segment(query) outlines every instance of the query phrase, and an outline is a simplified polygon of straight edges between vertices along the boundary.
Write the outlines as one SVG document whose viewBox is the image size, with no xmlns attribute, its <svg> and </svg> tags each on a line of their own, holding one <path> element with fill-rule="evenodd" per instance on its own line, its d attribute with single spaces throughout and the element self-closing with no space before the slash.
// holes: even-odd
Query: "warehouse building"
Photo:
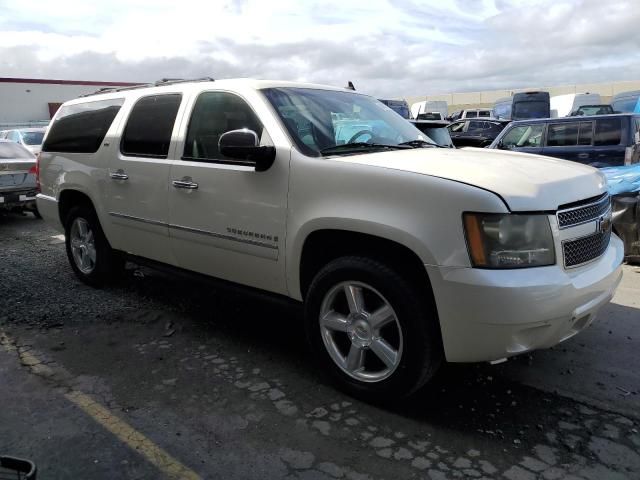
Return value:
<svg viewBox="0 0 640 480">
<path fill-rule="evenodd" d="M 55 113 L 60 105 L 64 102 L 82 95 L 94 92 L 102 88 L 132 86 L 137 83 L 123 82 L 84 81 L 35 79 L 23 78 L 0 78 L 0 128 L 5 128 L 17 126 L 25 126 L 46 125 Z"/>
</svg>

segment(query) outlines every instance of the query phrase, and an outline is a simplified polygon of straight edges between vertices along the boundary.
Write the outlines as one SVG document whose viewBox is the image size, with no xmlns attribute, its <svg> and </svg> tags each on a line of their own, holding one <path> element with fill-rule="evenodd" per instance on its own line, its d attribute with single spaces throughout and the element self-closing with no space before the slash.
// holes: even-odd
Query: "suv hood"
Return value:
<svg viewBox="0 0 640 480">
<path fill-rule="evenodd" d="M 503 198 L 511 211 L 553 211 L 562 205 L 600 195 L 606 191 L 606 181 L 604 176 L 595 168 L 568 161 L 537 155 L 499 150 L 474 148 L 456 149 L 419 148 L 410 150 L 399 150 L 339 157 L 333 160 L 405 171 L 447 179 L 475 186 L 492 192 Z"/>
</svg>

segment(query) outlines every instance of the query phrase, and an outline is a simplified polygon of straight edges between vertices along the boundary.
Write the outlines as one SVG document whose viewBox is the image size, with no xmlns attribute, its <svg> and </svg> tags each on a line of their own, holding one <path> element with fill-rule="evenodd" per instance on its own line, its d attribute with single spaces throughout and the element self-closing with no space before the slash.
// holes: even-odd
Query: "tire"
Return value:
<svg viewBox="0 0 640 480">
<path fill-rule="evenodd" d="M 443 350 L 436 308 L 431 295 L 409 282 L 396 271 L 384 264 L 370 258 L 350 256 L 333 260 L 320 270 L 311 283 L 305 301 L 305 323 L 307 338 L 314 356 L 321 368 L 344 390 L 354 396 L 373 402 L 396 400 L 414 393 L 434 375 L 442 362 Z"/>
<path fill-rule="evenodd" d="M 117 278 L 124 270 L 124 260 L 122 256 L 111 248 L 106 238 L 93 208 L 88 205 L 78 205 L 70 209 L 65 222 L 65 242 L 67 255 L 72 268 L 79 279 L 90 286 L 99 287 Z"/>
</svg>

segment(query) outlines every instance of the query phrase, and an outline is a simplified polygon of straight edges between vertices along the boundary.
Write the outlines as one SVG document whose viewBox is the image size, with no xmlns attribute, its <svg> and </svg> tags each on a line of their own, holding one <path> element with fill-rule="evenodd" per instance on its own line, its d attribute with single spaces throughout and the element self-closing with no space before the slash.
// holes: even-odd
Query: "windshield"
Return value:
<svg viewBox="0 0 640 480">
<path fill-rule="evenodd" d="M 392 110 L 374 98 L 353 92 L 300 88 L 272 88 L 263 90 L 266 97 L 275 109 L 292 138 L 303 153 L 312 156 L 319 156 L 326 150 L 336 154 L 331 148 L 336 146 L 359 143 L 384 146 L 397 146 L 403 143 L 418 140 L 434 143 L 432 140 Z M 343 149 L 342 153 L 354 153 L 348 149 Z"/>
<path fill-rule="evenodd" d="M 0 142 L 0 159 L 35 159 L 34 155 L 28 150 L 22 146 L 16 143 L 12 142 Z"/>
<path fill-rule="evenodd" d="M 549 116 L 549 101 L 520 101 L 514 103 L 513 108 L 512 115 L 512 119 L 546 118 Z"/>
<path fill-rule="evenodd" d="M 40 131 L 34 131 L 30 132 L 22 132 L 23 142 L 27 145 L 41 145 L 44 137 L 44 132 Z"/>
</svg>

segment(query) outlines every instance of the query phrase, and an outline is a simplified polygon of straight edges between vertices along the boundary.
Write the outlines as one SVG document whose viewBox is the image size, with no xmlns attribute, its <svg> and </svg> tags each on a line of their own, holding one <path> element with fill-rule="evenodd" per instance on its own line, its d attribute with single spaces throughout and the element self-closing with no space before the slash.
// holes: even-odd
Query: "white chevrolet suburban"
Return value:
<svg viewBox="0 0 640 480">
<path fill-rule="evenodd" d="M 351 393 L 386 398 L 410 394 L 426 382 L 444 360 L 455 362 L 493 361 L 562 342 L 591 324 L 599 308 L 609 301 L 620 280 L 624 246 L 611 231 L 611 209 L 604 178 L 596 169 L 560 160 L 510 152 L 439 148 L 428 137 L 377 100 L 360 92 L 324 86 L 270 81 L 163 81 L 151 86 L 111 90 L 65 102 L 48 128 L 38 166 L 41 191 L 36 200 L 41 215 L 65 233 L 67 253 L 73 270 L 84 282 L 98 287 L 123 268 L 125 259 L 150 261 L 282 295 L 304 303 L 306 329 L 311 348 L 326 372 Z"/>
</svg>

